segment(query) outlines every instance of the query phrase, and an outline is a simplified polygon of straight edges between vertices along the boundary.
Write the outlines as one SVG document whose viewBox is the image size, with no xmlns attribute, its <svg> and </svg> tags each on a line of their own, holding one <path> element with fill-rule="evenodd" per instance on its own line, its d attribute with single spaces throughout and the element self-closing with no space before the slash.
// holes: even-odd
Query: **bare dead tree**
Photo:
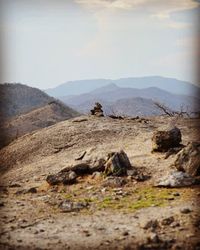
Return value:
<svg viewBox="0 0 200 250">
<path fill-rule="evenodd" d="M 183 117 L 186 116 L 189 118 L 190 118 L 189 111 L 188 112 L 189 108 L 189 107 L 184 105 L 183 103 L 180 108 L 179 116 Z"/>
<path fill-rule="evenodd" d="M 154 102 L 154 105 L 161 110 L 162 110 L 165 115 L 172 117 L 176 116 L 177 117 L 183 117 L 185 116 L 190 117 L 189 113 L 187 112 L 189 111 L 185 111 L 186 109 L 184 105 L 182 104 L 180 108 L 180 111 L 175 111 L 171 109 L 165 105 L 159 102 Z"/>
<path fill-rule="evenodd" d="M 171 109 L 166 106 L 163 104 L 159 102 L 154 102 L 154 105 L 159 109 L 162 111 L 163 111 L 164 114 L 169 116 L 172 117 L 176 115 L 176 112 L 171 110 Z"/>
</svg>

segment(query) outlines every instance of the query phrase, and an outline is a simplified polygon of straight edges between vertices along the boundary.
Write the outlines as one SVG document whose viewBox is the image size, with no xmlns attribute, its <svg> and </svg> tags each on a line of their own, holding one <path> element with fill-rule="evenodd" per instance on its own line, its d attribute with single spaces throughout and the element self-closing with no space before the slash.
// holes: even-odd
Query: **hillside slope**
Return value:
<svg viewBox="0 0 200 250">
<path fill-rule="evenodd" d="M 176 123 L 182 129 L 183 135 L 183 143 L 194 140 L 198 134 L 199 123 L 197 119 L 188 119 L 180 118 L 177 122 L 177 119 L 164 116 L 153 117 L 148 119 L 146 124 L 141 123 L 136 120 L 127 117 L 125 120 L 116 120 L 108 117 L 98 118 L 91 116 L 81 116 L 76 118 L 60 122 L 54 125 L 31 133 L 20 137 L 16 140 L 6 147 L 0 150 L 0 166 L 9 167 L 15 167 L 19 166 L 21 169 L 24 165 L 31 164 L 43 166 L 48 165 L 48 169 L 42 169 L 45 171 L 55 170 L 66 166 L 75 156 L 80 151 L 87 151 L 92 148 L 91 155 L 101 154 L 102 152 L 119 150 L 121 147 L 125 147 L 124 149 L 130 157 L 130 159 L 134 159 L 137 154 L 142 155 L 146 155 L 148 153 L 151 158 L 155 160 L 155 156 L 151 154 L 151 136 L 154 130 L 158 127 L 164 127 L 172 123 Z M 190 125 L 195 127 L 189 131 L 187 126 L 190 122 L 194 122 Z M 51 160 L 51 164 L 49 164 L 49 156 Z M 151 162 L 147 162 L 148 167 Z M 31 170 L 36 171 L 36 167 Z M 143 161 L 143 159 L 138 159 L 139 161 Z M 156 164 L 153 168 L 157 168 Z"/>
<path fill-rule="evenodd" d="M 119 249 L 130 249 L 134 250 L 147 249 L 175 249 L 178 243 L 178 249 L 198 249 L 199 235 L 199 204 L 196 203 L 199 193 L 198 187 L 192 186 L 185 188 L 164 188 L 152 187 L 156 180 L 172 170 L 171 164 L 175 161 L 176 154 L 166 158 L 164 153 L 151 153 L 152 145 L 151 139 L 154 131 L 159 128 L 175 124 L 181 129 L 184 146 L 191 141 L 196 140 L 199 132 L 199 119 L 182 119 L 176 120 L 162 116 L 150 118 L 144 121 L 134 119 L 119 120 L 106 117 L 98 118 L 91 116 L 82 116 L 55 124 L 51 126 L 20 137 L 7 146 L 0 150 L 1 191 L 1 211 L 0 218 L 2 223 L 0 234 L 1 242 L 0 249 L 54 249 L 59 250 L 68 248 L 73 249 Z M 126 182 L 117 186 L 105 185 L 106 181 L 111 181 L 117 177 L 107 177 L 97 174 L 80 176 L 75 184 L 63 186 L 61 185 L 51 186 L 46 183 L 47 176 L 75 164 L 86 162 L 95 162 L 100 159 L 107 157 L 108 153 L 118 151 L 124 149 L 130 159 L 131 165 L 145 176 L 150 176 L 150 179 L 137 180 L 126 177 L 118 177 Z M 68 202 L 73 202 L 79 205 L 80 210 L 64 212 L 61 205 L 66 203 L 68 209 Z M 80 208 L 81 204 L 85 204 L 84 209 Z"/>
<path fill-rule="evenodd" d="M 52 125 L 58 122 L 78 116 L 80 114 L 74 110 L 58 100 L 54 98 L 49 96 L 45 93 L 40 90 L 39 89 L 20 84 L 0 84 L 0 148 L 6 145 L 18 137 L 25 134 L 44 127 Z"/>
<path fill-rule="evenodd" d="M 78 112 L 77 112 L 70 108 L 64 105 L 58 101 L 52 101 L 52 102 L 42 107 L 35 109 L 34 110 L 24 114 L 20 115 L 19 115 L 4 122 L 4 123 L 0 124 L 0 148 L 4 146 L 9 144 L 10 142 L 23 135 L 39 129 L 47 127 L 57 123 L 61 121 L 69 119 L 75 117 L 79 115 Z"/>
<path fill-rule="evenodd" d="M 5 84 L 0 84 L 0 111 L 1 121 L 9 119 L 22 114 L 27 113 L 33 110 L 46 105 L 49 103 L 58 101 L 54 98 L 49 96 L 45 93 L 39 89 L 30 87 L 22 84 L 15 84 L 7 83 Z M 66 108 L 67 112 L 69 112 L 69 116 L 73 117 L 76 113 L 76 112 L 62 104 L 60 104 L 60 107 Z M 71 111 L 71 116 L 70 114 Z"/>
</svg>

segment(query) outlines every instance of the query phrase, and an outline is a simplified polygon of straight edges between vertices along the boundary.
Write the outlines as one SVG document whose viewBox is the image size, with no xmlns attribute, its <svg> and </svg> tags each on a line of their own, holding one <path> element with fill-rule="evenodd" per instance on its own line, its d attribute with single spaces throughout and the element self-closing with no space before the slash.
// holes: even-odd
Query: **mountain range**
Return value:
<svg viewBox="0 0 200 250">
<path fill-rule="evenodd" d="M 78 116 L 82 113 L 88 113 L 97 101 L 103 105 L 104 115 L 140 116 L 152 116 L 165 114 L 155 105 L 155 101 L 163 104 L 171 110 L 178 111 L 183 110 L 190 113 L 198 110 L 200 101 L 194 93 L 195 89 L 197 94 L 200 88 L 188 83 L 184 83 L 180 81 L 167 79 L 158 77 L 145 78 L 137 79 L 139 81 L 134 86 L 138 87 L 141 82 L 140 88 L 127 87 L 135 78 L 120 79 L 110 83 L 110 80 L 89 80 L 73 82 L 73 90 L 72 83 L 57 87 L 52 95 L 56 97 L 56 90 L 64 88 L 68 88 L 68 95 L 64 96 L 65 90 L 62 91 L 62 96 L 57 97 L 58 99 L 51 97 L 43 91 L 21 84 L 0 84 L 0 134 L 1 138 L 0 143 L 0 147 L 5 146 L 17 138 L 33 131 L 56 124 L 61 121 Z M 167 88 L 174 83 L 174 92 L 178 92 L 177 86 L 181 84 L 182 88 L 179 92 L 186 92 L 186 89 L 190 90 L 191 95 L 176 94 L 149 84 L 145 89 L 147 83 L 147 79 L 154 80 L 162 79 L 163 83 L 159 86 Z M 80 94 L 80 92 L 86 92 L 87 89 L 89 92 Z M 77 92 L 74 92 L 79 85 Z M 169 86 L 165 83 L 170 82 Z"/>
<path fill-rule="evenodd" d="M 100 102 L 103 106 L 104 110 L 108 115 L 113 113 L 122 115 L 133 116 L 138 115 L 143 116 L 154 115 L 158 115 L 162 114 L 161 110 L 155 106 L 155 101 L 163 104 L 173 110 L 178 111 L 182 109 L 189 112 L 195 111 L 198 107 L 199 99 L 193 96 L 180 95 L 174 94 L 156 87 L 150 87 L 142 89 L 130 88 L 123 88 L 119 87 L 115 84 L 112 83 L 102 87 L 94 90 L 88 93 L 83 94 L 74 96 L 59 97 L 63 102 L 72 107 L 80 112 L 84 113 L 88 113 L 91 108 L 96 102 Z"/>
<path fill-rule="evenodd" d="M 197 96 L 199 89 L 197 86 L 188 82 L 179 80 L 172 78 L 163 77 L 159 76 L 147 76 L 145 77 L 136 77 L 122 78 L 114 80 L 108 79 L 96 79 L 84 80 L 70 81 L 62 84 L 54 88 L 46 89 L 45 92 L 51 96 L 58 97 L 62 96 L 77 95 L 93 91 L 94 90 L 105 86 L 111 83 L 115 83 L 118 87 L 127 88 L 135 88 L 140 89 L 152 87 L 156 87 L 169 92 L 176 94 Z"/>
</svg>

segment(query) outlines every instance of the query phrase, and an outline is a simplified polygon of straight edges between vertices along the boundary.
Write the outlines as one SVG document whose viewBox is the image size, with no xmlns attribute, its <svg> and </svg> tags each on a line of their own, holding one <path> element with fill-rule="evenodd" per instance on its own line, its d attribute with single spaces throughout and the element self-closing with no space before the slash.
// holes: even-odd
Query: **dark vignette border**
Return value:
<svg viewBox="0 0 200 250">
<path fill-rule="evenodd" d="M 196 61 L 196 66 L 194 72 L 194 73 L 196 76 L 197 81 L 200 85 L 200 8 L 199 6 L 198 17 L 198 21 L 196 25 L 196 30 L 198 37 L 199 40 L 197 46 L 197 54 L 195 59 Z M 4 33 L 2 30 L 0 33 L 0 75 L 2 75 L 3 77 L 5 70 L 4 60 L 5 54 L 5 50 Z M 0 0 L 0 23 L 2 22 L 4 9 L 2 2 L 5 0 Z M 3 111 L 6 107 L 1 105 L 0 108 L 0 120 L 3 124 L 4 120 Z M 199 128 L 198 133 L 196 136 L 198 141 L 200 141 L 200 125 L 197 127 Z M 199 200 L 196 201 L 196 204 L 199 210 L 199 215 L 200 213 L 200 197 Z M 0 138 L 0 140 L 6 140 L 6 134 L 4 134 L 4 138 Z M 0 188 L 1 186 L 1 174 L 0 176 Z M 198 110 L 200 111 L 200 101 L 199 104 Z M 200 89 L 198 94 L 199 96 L 200 98 Z M 195 0 L 198 2 L 200 2 L 199 0 Z M 1 92 L 0 95 L 1 97 Z M 0 227 L 2 226 L 1 224 Z"/>
</svg>

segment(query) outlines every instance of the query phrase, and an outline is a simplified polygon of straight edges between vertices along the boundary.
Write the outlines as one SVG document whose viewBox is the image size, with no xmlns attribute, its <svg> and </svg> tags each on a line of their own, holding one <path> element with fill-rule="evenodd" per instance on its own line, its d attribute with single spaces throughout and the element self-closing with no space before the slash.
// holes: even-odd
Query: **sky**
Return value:
<svg viewBox="0 0 200 250">
<path fill-rule="evenodd" d="M 197 83 L 196 69 L 198 54 L 197 47 L 200 33 L 197 26 L 200 7 L 200 1 L 186 0 L 69 0 L 0 0 L 1 16 L 0 24 L 1 46 L 1 69 L 0 82 L 18 82 L 43 89 L 50 88 L 71 80 L 102 78 L 114 79 L 126 77 L 157 75 L 175 78 Z"/>
</svg>

